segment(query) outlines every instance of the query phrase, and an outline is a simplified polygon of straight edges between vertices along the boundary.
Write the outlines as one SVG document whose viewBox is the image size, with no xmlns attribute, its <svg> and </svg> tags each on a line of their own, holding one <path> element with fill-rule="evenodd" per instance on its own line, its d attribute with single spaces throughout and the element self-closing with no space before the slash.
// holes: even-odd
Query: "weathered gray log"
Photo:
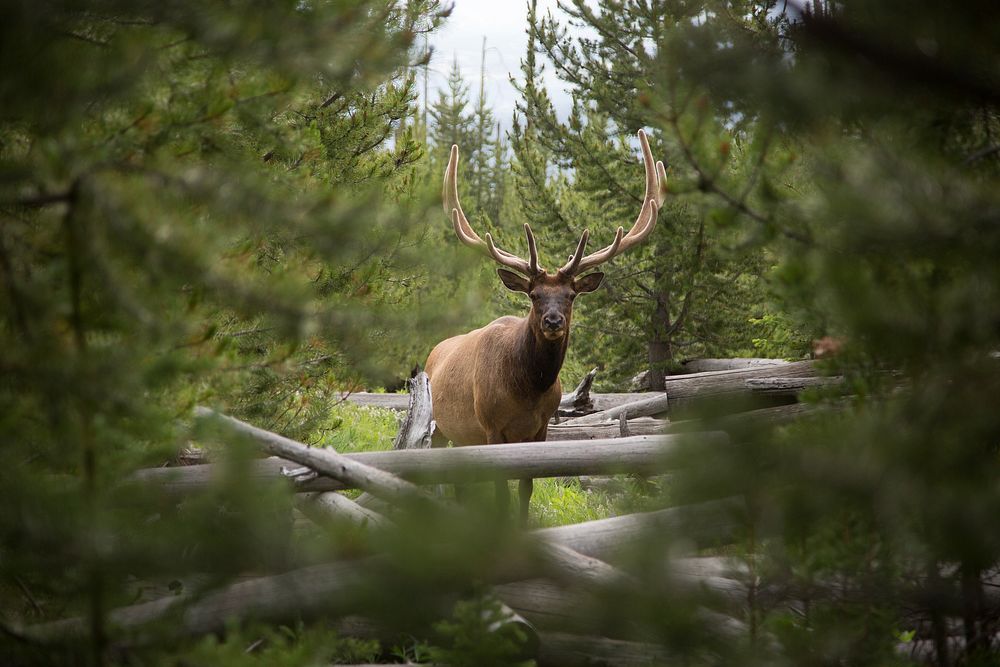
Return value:
<svg viewBox="0 0 1000 667">
<path fill-rule="evenodd" d="M 682 372 L 686 374 L 715 371 L 751 369 L 786 365 L 791 362 L 779 359 L 757 358 L 703 358 L 687 360 L 681 363 Z"/>
<path fill-rule="evenodd" d="M 823 388 L 844 385 L 844 378 L 840 376 L 830 377 L 782 378 L 778 377 L 754 378 L 745 381 L 745 385 L 750 391 L 771 394 L 790 394 L 795 395 L 808 388 Z"/>
<path fill-rule="evenodd" d="M 600 606 L 595 609 L 596 598 L 577 586 L 561 585 L 550 579 L 532 579 L 498 585 L 493 588 L 498 598 L 538 628 L 591 632 L 601 632 Z M 720 602 L 719 608 L 741 613 L 748 603 L 747 570 L 730 559 L 719 557 L 665 559 L 666 574 L 672 589 L 694 592 L 708 592 Z"/>
<path fill-rule="evenodd" d="M 646 667 L 670 663 L 670 655 L 664 647 L 656 644 L 635 642 L 601 637 L 552 632 L 545 632 L 540 635 L 540 643 L 537 662 L 540 667 L 550 665 L 564 667 L 591 667 L 595 665 L 610 667 Z"/>
<path fill-rule="evenodd" d="M 269 453 L 289 459 L 327 476 L 348 487 L 361 489 L 386 500 L 404 504 L 430 501 L 431 497 L 416 485 L 388 472 L 340 454 L 331 449 L 313 448 L 271 432 L 263 430 L 231 417 L 220 414 L 206 408 L 196 408 L 196 416 L 210 419 L 239 435 L 252 439 Z"/>
<path fill-rule="evenodd" d="M 308 450 L 309 460 L 335 461 L 339 467 L 345 459 L 365 466 L 361 470 L 373 468 L 422 484 L 433 484 L 490 481 L 501 478 L 514 479 L 624 473 L 633 472 L 651 474 L 668 471 L 676 466 L 675 454 L 690 447 L 717 447 L 728 443 L 728 436 L 713 431 L 697 434 L 646 436 L 566 442 L 514 443 L 500 446 L 491 445 L 357 453 L 340 455 L 323 449 L 312 448 L 281 438 Z M 218 468 L 212 465 L 154 468 L 137 471 L 131 478 L 136 481 L 160 485 L 165 491 L 179 495 L 199 491 L 210 484 Z M 363 471 L 358 479 L 350 482 L 323 476 L 296 487 L 300 492 L 340 490 L 370 486 Z M 269 458 L 251 462 L 249 482 L 282 478 L 281 467 L 291 465 L 287 459 Z M 281 437 L 270 434 L 269 440 Z"/>
<path fill-rule="evenodd" d="M 296 507 L 304 514 L 315 522 L 323 525 L 333 522 L 348 522 L 362 527 L 385 528 L 390 527 L 394 523 L 383 515 L 371 509 L 364 507 L 348 498 L 335 492 L 296 494 Z"/>
<path fill-rule="evenodd" d="M 293 618 L 309 619 L 324 615 L 346 614 L 354 611 L 371 592 L 371 581 L 386 564 L 380 557 L 373 557 L 354 561 L 312 566 L 277 575 L 243 581 L 196 598 L 187 594 L 112 610 L 109 614 L 110 625 L 121 630 L 135 630 L 170 613 L 175 605 L 189 603 L 170 626 L 175 635 L 187 636 L 221 632 L 231 619 L 250 619 L 277 623 Z M 617 554 L 651 535 L 698 526 L 697 533 L 688 536 L 705 540 L 706 544 L 727 542 L 738 527 L 742 502 L 729 500 L 675 508 L 535 531 L 531 535 L 533 540 L 559 545 L 593 558 Z M 24 628 L 24 636 L 41 641 L 67 641 L 86 636 L 89 626 L 84 618 L 72 618 Z"/>
<path fill-rule="evenodd" d="M 381 530 L 393 527 L 394 523 L 383 515 L 366 508 L 335 492 L 318 494 L 298 494 L 296 501 L 297 507 L 317 523 L 324 525 L 331 522 L 349 521 L 362 528 L 368 529 Z M 494 631 L 502 631 L 503 627 L 513 625 L 520 629 L 528 649 L 528 655 L 532 657 L 536 654 L 539 641 L 537 631 L 533 624 L 501 601 L 504 619 L 495 623 Z M 582 556 L 569 559 L 574 566 Z"/>
<path fill-rule="evenodd" d="M 567 546 L 583 554 L 607 561 L 612 561 L 621 554 L 652 535 L 682 535 L 700 545 L 723 544 L 730 542 L 745 524 L 746 505 L 742 500 L 733 498 L 643 513 L 639 513 L 538 530 L 537 534 L 542 538 Z"/>
<path fill-rule="evenodd" d="M 409 398 L 408 394 L 392 393 L 355 392 L 351 393 L 346 393 L 341 396 L 341 400 L 359 406 L 396 410 L 400 411 L 408 409 L 409 403 Z"/>
<path fill-rule="evenodd" d="M 543 553 L 548 566 L 555 575 L 561 579 L 572 582 L 574 580 L 585 581 L 606 588 L 633 584 L 631 578 L 619 569 L 597 558 L 583 554 L 554 540 L 548 535 L 538 532 L 532 534 Z"/>
<path fill-rule="evenodd" d="M 621 437 L 621 430 L 620 423 L 611 422 L 603 424 L 580 425 L 565 422 L 558 424 L 550 424 L 547 433 L 547 441 L 591 440 Z M 628 414 L 628 426 L 629 436 L 644 435 L 654 435 L 664 433 L 670 421 L 644 417 L 634 419 Z"/>
<path fill-rule="evenodd" d="M 741 370 L 719 371 L 667 377 L 665 391 L 633 402 L 567 421 L 566 425 L 577 425 L 596 424 L 617 420 L 622 412 L 627 412 L 631 417 L 654 416 L 671 412 L 679 407 L 687 407 L 700 400 L 731 398 L 747 394 L 746 381 L 758 377 L 816 377 L 816 372 L 812 361 L 802 361 L 780 366 Z"/>
<path fill-rule="evenodd" d="M 281 574 L 241 581 L 196 599 L 191 594 L 185 594 L 115 609 L 108 613 L 109 626 L 120 631 L 134 631 L 173 612 L 174 605 L 184 608 L 171 625 L 171 632 L 176 636 L 193 636 L 222 632 L 230 619 L 253 620 L 278 623 L 296 617 L 308 618 L 326 614 L 346 613 L 358 605 L 370 589 L 365 572 L 377 571 L 378 559 L 371 558 L 366 560 L 327 564 L 304 568 Z M 76 617 L 24 628 L 25 635 L 34 640 L 49 642 L 72 641 L 88 635 L 89 625 L 84 618 Z M 142 635 L 131 638 L 138 643 L 143 643 Z"/>
<path fill-rule="evenodd" d="M 414 484 L 395 475 L 346 457 L 332 450 L 320 450 L 253 426 L 237 419 L 219 414 L 206 408 L 198 408 L 196 414 L 204 418 L 211 418 L 234 432 L 253 439 L 270 453 L 286 457 L 346 484 L 352 484 L 382 499 L 404 506 L 422 503 L 462 518 L 465 513 L 459 508 L 442 502 Z M 608 585 L 613 581 L 621 582 L 624 577 L 607 564 L 575 552 L 572 548 L 560 545 L 535 533 L 534 537 L 547 565 L 562 575 L 599 585 Z M 418 453 L 424 456 L 432 450 L 404 450 L 392 452 L 396 455 Z"/>
<path fill-rule="evenodd" d="M 394 449 L 426 449 L 431 447 L 431 441 L 435 426 L 433 418 L 432 397 L 429 379 L 425 372 L 420 372 L 409 381 L 409 400 L 408 407 L 394 442 Z"/>
<path fill-rule="evenodd" d="M 662 392 L 628 392 L 626 393 L 595 393 L 591 394 L 594 406 L 594 411 L 598 412 L 646 398 L 662 395 Z"/>
<path fill-rule="evenodd" d="M 779 406 L 720 416 L 712 419 L 694 419 L 668 422 L 662 432 L 667 433 L 695 433 L 710 429 L 724 431 L 729 433 L 755 426 L 777 425 L 790 423 L 806 416 L 820 413 L 832 409 L 830 406 L 820 406 L 803 403 L 794 403 L 787 405 Z"/>
<path fill-rule="evenodd" d="M 590 390 L 599 369 L 594 368 L 585 375 L 574 391 L 563 395 L 558 408 L 558 414 L 565 416 L 584 414 L 594 411 L 594 406 L 593 401 L 590 395 Z"/>
<path fill-rule="evenodd" d="M 357 392 L 350 394 L 344 394 L 343 400 L 355 405 L 402 411 L 407 410 L 409 405 L 409 396 L 405 394 L 389 394 L 362 392 Z M 591 392 L 588 397 L 593 404 L 592 409 L 596 411 L 605 410 L 620 404 L 632 401 L 651 395 L 651 392 L 613 393 L 597 393 Z M 567 400 L 573 393 L 563 394 L 563 400 Z"/>
</svg>

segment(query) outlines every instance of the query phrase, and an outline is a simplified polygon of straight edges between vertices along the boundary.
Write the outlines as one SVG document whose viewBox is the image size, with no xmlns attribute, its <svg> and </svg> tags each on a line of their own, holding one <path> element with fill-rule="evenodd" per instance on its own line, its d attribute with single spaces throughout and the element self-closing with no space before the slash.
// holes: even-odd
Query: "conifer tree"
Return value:
<svg viewBox="0 0 1000 667">
<path fill-rule="evenodd" d="M 448 74 L 446 90 L 438 90 L 438 97 L 430 109 L 430 115 L 432 122 L 431 141 L 436 149 L 436 154 L 442 166 L 446 163 L 448 154 L 452 145 L 459 145 L 463 152 L 462 162 L 467 165 L 472 151 L 465 146 L 475 146 L 475 136 L 473 132 L 473 118 L 468 110 L 469 102 L 469 93 L 468 84 L 463 80 L 457 57 L 455 57 Z"/>
<path fill-rule="evenodd" d="M 299 435 L 335 396 L 336 382 L 363 372 L 382 336 L 415 314 L 399 307 L 399 287 L 380 279 L 412 264 L 397 248 L 414 214 L 404 208 L 408 167 L 421 153 L 412 140 L 386 142 L 413 102 L 413 36 L 441 19 L 437 2 L 265 3 L 249 8 L 202 2 L 10 4 L 0 10 L 0 43 L 4 52 L 0 116 L 0 429 L 7 457 L 0 473 L 0 603 L 4 611 L 0 655 L 13 664 L 105 664 L 121 636 L 107 616 L 110 609 L 140 597 L 132 584 L 195 572 L 216 585 L 232 574 L 287 565 L 287 494 L 249 482 L 237 461 L 223 480 L 225 507 L 203 497 L 178 502 L 129 481 L 134 469 L 170 461 L 192 436 L 189 415 L 197 402 L 254 417 L 257 423 Z M 82 632 L 35 643 L 12 627 L 70 615 L 84 619 Z"/>
<path fill-rule="evenodd" d="M 662 387 L 662 374 L 686 356 L 754 354 L 754 334 L 748 322 L 766 313 L 765 291 L 758 279 L 765 265 L 761 252 L 732 252 L 740 240 L 729 224 L 734 217 L 753 213 L 746 201 L 757 193 L 753 179 L 738 177 L 763 156 L 751 127 L 727 127 L 726 111 L 693 104 L 676 104 L 669 113 L 677 119 L 676 127 L 666 124 L 650 105 L 651 87 L 661 71 L 654 55 L 665 50 L 669 32 L 663 27 L 692 20 L 702 9 L 692 5 L 598 3 L 597 8 L 580 1 L 564 8 L 568 19 L 592 30 L 572 37 L 556 17 L 539 18 L 529 11 L 529 52 L 525 58 L 522 111 L 531 129 L 515 142 L 521 199 L 543 219 L 545 209 L 560 209 L 558 228 L 589 226 L 597 238 L 609 237 L 618 225 L 628 225 L 641 201 L 641 171 L 634 164 L 635 144 L 630 138 L 639 127 L 652 128 L 654 153 L 670 163 L 670 194 L 650 244 L 610 266 L 609 290 L 591 304 L 629 327 L 615 327 L 614 341 L 600 334 L 610 331 L 582 312 L 581 327 L 599 342 L 590 363 L 611 363 L 610 374 L 620 380 L 639 369 L 636 361 L 645 356 L 653 388 Z M 561 80 L 571 87 L 574 102 L 569 120 L 560 123 L 538 82 L 542 69 L 535 52 L 546 57 Z M 549 166 L 572 167 L 572 182 L 556 194 L 547 182 Z M 736 182 L 744 192 L 713 198 L 714 179 Z M 699 172 L 701 153 L 711 153 L 711 172 Z M 801 339 L 778 354 L 799 354 L 805 350 Z M 613 359 L 626 359 L 624 366 L 614 364 Z M 683 138 L 693 128 L 695 136 Z"/>
</svg>

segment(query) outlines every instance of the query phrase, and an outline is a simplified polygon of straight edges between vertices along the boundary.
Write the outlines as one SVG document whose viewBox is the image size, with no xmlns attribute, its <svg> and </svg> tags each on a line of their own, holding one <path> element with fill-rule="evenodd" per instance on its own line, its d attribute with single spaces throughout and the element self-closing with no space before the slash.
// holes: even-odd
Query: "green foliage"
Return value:
<svg viewBox="0 0 1000 667">
<path fill-rule="evenodd" d="M 279 665 L 291 667 L 309 667 L 319 664 L 355 664 L 376 661 L 380 653 L 378 641 L 340 637 L 322 624 L 306 625 L 300 623 L 294 628 L 283 626 L 274 627 L 258 625 L 231 628 L 223 639 L 210 636 L 179 652 L 173 650 L 159 658 L 155 658 L 150 664 L 174 665 L 181 664 L 193 666 L 246 667 L 268 665 Z"/>
<path fill-rule="evenodd" d="M 564 23 L 556 14 L 537 19 L 532 8 L 529 17 L 529 52 L 523 64 L 523 126 L 516 122 L 512 136 L 518 193 L 533 229 L 543 229 L 543 247 L 571 248 L 583 226 L 590 228 L 596 247 L 608 242 L 617 226 L 629 228 L 642 202 L 643 175 L 634 165 L 636 128 L 651 129 L 653 155 L 670 165 L 668 199 L 659 215 L 657 228 L 643 246 L 607 265 L 607 287 L 592 299 L 580 303 L 577 328 L 587 342 L 570 350 L 585 365 L 603 364 L 614 386 L 646 367 L 657 386 L 662 386 L 662 374 L 685 357 L 731 356 L 754 347 L 750 330 L 731 324 L 773 314 L 764 279 L 765 255 L 755 229 L 749 239 L 741 219 L 759 220 L 756 204 L 768 178 L 786 178 L 787 147 L 757 132 L 752 122 L 734 123 L 728 108 L 713 105 L 691 83 L 672 74 L 661 58 L 686 23 L 703 11 L 699 5 L 601 2 L 595 6 L 581 1 L 563 7 Z M 544 56 L 561 80 L 573 86 L 574 104 L 569 118 L 561 123 L 539 82 L 543 65 L 535 55 Z M 794 336 L 780 350 L 797 357 L 807 351 L 804 336 Z M 572 178 L 550 178 L 552 167 L 571 167 Z M 567 22 L 587 27 L 589 31 L 567 31 Z"/>
<path fill-rule="evenodd" d="M 435 625 L 435 630 L 441 635 L 444 646 L 431 648 L 429 656 L 433 662 L 461 667 L 470 667 L 504 665 L 534 665 L 534 661 L 519 659 L 526 638 L 522 630 L 516 625 L 511 623 L 508 613 L 496 598 L 490 595 L 478 595 L 456 603 L 451 619 L 442 621 Z"/>
<path fill-rule="evenodd" d="M 443 337 L 528 308 L 523 298 L 500 290 L 492 266 L 459 244 L 438 205 L 441 174 L 450 144 L 461 145 L 461 197 L 477 228 L 516 252 L 524 221 L 534 227 L 546 266 L 558 266 L 585 226 L 600 244 L 635 217 L 641 196 L 634 131 L 647 128 L 655 155 L 669 162 L 669 197 L 650 242 L 608 265 L 607 288 L 577 305 L 565 385 L 599 364 L 603 386 L 617 386 L 645 365 L 661 370 L 689 355 L 802 357 L 811 338 L 839 336 L 844 349 L 827 370 L 845 376 L 851 398 L 812 394 L 827 411 L 792 426 L 735 433 L 723 456 L 701 449 L 663 487 L 630 480 L 623 495 L 586 491 L 574 481 L 538 480 L 531 522 L 548 527 L 674 503 L 735 496 L 747 499 L 744 540 L 723 549 L 698 541 L 699 527 L 650 534 L 622 563 L 640 585 L 599 591 L 576 611 L 609 635 L 661 644 L 679 661 L 700 664 L 902 664 L 896 642 L 914 645 L 961 619 L 965 664 L 990 664 L 996 613 L 983 605 L 978 582 L 1000 562 L 998 470 L 1000 346 L 1000 90 L 996 78 L 1000 39 L 992 5 L 854 1 L 814 4 L 809 13 L 770 1 L 629 3 L 575 0 L 544 19 L 530 12 L 519 114 L 503 138 L 482 87 L 472 96 L 457 62 L 426 126 L 416 117 L 417 35 L 433 30 L 445 15 L 435 0 L 257 3 L 83 3 L 66 1 L 0 7 L 0 436 L 6 456 L 0 477 L 0 654 L 12 664 L 305 664 L 386 659 L 377 643 L 341 639 L 309 608 L 292 627 L 233 623 L 222 638 L 184 639 L 182 610 L 243 574 L 288 571 L 345 556 L 370 568 L 322 613 L 363 612 L 401 633 L 437 623 L 439 647 L 399 640 L 396 658 L 472 665 L 518 662 L 524 636 L 504 630 L 498 602 L 475 592 L 524 545 L 513 530 L 471 507 L 467 523 L 413 507 L 385 534 L 335 526 L 295 531 L 288 485 L 259 482 L 255 447 L 190 427 L 190 408 L 204 402 L 270 429 L 345 453 L 389 449 L 397 415 L 342 403 L 343 391 L 394 384 Z M 740 607 L 749 630 L 734 638 L 709 610 L 732 610 L 707 592 L 678 586 L 663 570 L 665 556 L 696 551 L 725 555 L 805 603 L 790 609 L 758 589 Z M 173 496 L 131 477 L 138 468 L 167 464 L 192 440 L 218 460 L 218 477 L 202 492 Z M 112 622 L 111 609 L 164 597 L 177 605 L 161 622 L 129 630 Z M 570 115 L 559 118 L 541 82 L 549 65 L 574 93 Z M 56 641 L 31 641 L 22 630 L 66 617 Z M 914 603 L 932 627 L 911 620 Z"/>
<path fill-rule="evenodd" d="M 86 622 L 85 641 L 68 649 L 78 663 L 103 664 L 110 655 L 109 609 L 133 601 L 130 581 L 159 579 L 173 572 L 209 572 L 214 586 L 237 572 L 287 567 L 287 491 L 244 482 L 251 463 L 240 449 L 215 489 L 174 512 L 168 499 L 123 481 L 138 467 L 164 464 L 192 437 L 185 420 L 193 404 L 207 402 L 293 436 L 310 432 L 353 377 L 371 376 L 386 358 L 371 354 L 384 336 L 421 316 L 402 306 L 402 292 L 391 278 L 417 271 L 420 255 L 406 248 L 420 234 L 411 223 L 424 204 L 408 178 L 421 149 L 406 138 L 387 144 L 414 101 L 413 79 L 407 72 L 415 30 L 432 28 L 440 19 L 437 2 L 269 2 L 249 8 L 210 3 L 82 3 L 7 4 L 0 12 L 4 107 L 0 113 L 0 429 L 10 464 L 0 475 L 0 578 L 22 582 L 2 604 L 29 622 L 79 614 Z M 39 645 L 26 654 L 41 662 L 56 661 L 63 647 Z M 421 313 L 432 321 L 433 304 Z"/>
</svg>

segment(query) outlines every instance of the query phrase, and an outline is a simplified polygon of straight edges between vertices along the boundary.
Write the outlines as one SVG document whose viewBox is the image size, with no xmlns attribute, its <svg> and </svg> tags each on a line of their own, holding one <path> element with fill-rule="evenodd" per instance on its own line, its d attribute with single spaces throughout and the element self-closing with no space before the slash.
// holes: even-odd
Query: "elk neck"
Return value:
<svg viewBox="0 0 1000 667">
<path fill-rule="evenodd" d="M 568 323 L 564 334 L 560 339 L 552 341 L 545 338 L 532 323 L 531 315 L 522 319 L 517 339 L 513 373 L 518 387 L 527 392 L 540 394 L 545 392 L 556 382 L 563 363 L 567 348 L 569 335 L 569 327 Z"/>
</svg>

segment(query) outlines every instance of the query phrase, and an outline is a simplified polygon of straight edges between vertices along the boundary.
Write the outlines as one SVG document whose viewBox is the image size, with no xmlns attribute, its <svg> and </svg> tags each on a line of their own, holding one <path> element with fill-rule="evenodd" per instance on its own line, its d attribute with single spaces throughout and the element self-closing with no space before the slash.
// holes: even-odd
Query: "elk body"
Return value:
<svg viewBox="0 0 1000 667">
<path fill-rule="evenodd" d="M 465 216 L 458 198 L 457 178 L 458 146 L 453 146 L 444 179 L 444 207 L 460 240 L 499 263 L 498 276 L 508 289 L 529 295 L 532 307 L 526 317 L 504 316 L 481 328 L 444 340 L 432 350 L 425 365 L 432 389 L 434 419 L 437 425 L 436 446 L 451 440 L 456 446 L 538 441 L 545 441 L 549 419 L 556 411 L 561 398 L 559 375 L 568 345 L 573 302 L 578 294 L 595 291 L 603 281 L 604 273 L 582 274 L 645 240 L 652 231 L 665 195 L 666 178 L 662 161 L 655 164 L 644 132 L 638 131 L 645 168 L 645 198 L 638 217 L 627 235 L 620 226 L 611 244 L 601 250 L 584 255 L 590 231 L 584 230 L 574 253 L 566 264 L 552 274 L 539 266 L 535 239 L 529 226 L 524 224 L 529 256 L 527 260 L 496 247 L 490 234 L 478 236 Z M 520 522 L 526 523 L 533 484 L 531 478 L 519 480 Z M 509 501 L 506 479 L 497 483 L 497 503 L 504 514 Z"/>
</svg>

